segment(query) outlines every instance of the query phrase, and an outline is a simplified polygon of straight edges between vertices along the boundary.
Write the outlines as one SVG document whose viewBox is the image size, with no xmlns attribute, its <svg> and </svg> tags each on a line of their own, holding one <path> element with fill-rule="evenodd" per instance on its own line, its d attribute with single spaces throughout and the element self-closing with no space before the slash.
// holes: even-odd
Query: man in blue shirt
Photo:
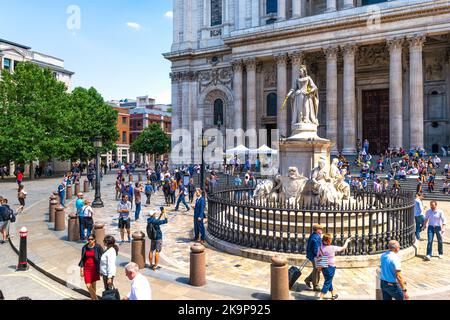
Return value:
<svg viewBox="0 0 450 320">
<path fill-rule="evenodd" d="M 308 260 L 312 262 L 313 268 L 311 273 L 305 280 L 305 284 L 311 289 L 311 282 L 313 285 L 314 291 L 321 291 L 321 289 L 318 285 L 320 278 L 320 271 L 316 267 L 315 263 L 315 259 L 322 244 L 322 240 L 321 238 L 323 230 L 322 226 L 318 224 L 313 224 L 313 232 L 310 236 L 307 243 L 307 254 L 306 256 Z"/>
<path fill-rule="evenodd" d="M 79 219 L 80 235 L 80 240 L 85 240 L 84 229 L 85 231 L 85 224 L 84 215 L 82 209 L 83 208 L 85 204 L 83 198 L 84 195 L 82 193 L 78 193 L 77 195 L 77 199 L 75 204 L 76 208 L 76 211 Z"/>
<path fill-rule="evenodd" d="M 127 189 L 128 191 L 128 198 L 131 204 L 131 207 L 133 207 L 134 191 L 134 189 L 132 184 L 130 181 L 129 188 Z"/>
<path fill-rule="evenodd" d="M 179 189 L 179 194 L 176 206 L 175 211 L 178 211 L 179 210 L 179 206 L 181 202 L 183 203 L 186 208 L 186 212 L 189 212 L 190 210 L 190 208 L 187 203 L 185 199 L 186 192 L 186 188 L 185 187 L 183 184 L 180 184 Z"/>
<path fill-rule="evenodd" d="M 423 213 L 424 209 L 422 199 L 423 201 L 423 197 L 422 193 L 417 193 L 416 195 L 414 212 L 415 212 L 416 232 L 415 232 L 417 241 L 418 240 L 420 240 L 420 234 L 422 230 L 424 224 L 425 218 Z"/>
<path fill-rule="evenodd" d="M 160 226 L 168 223 L 168 217 L 164 207 L 160 207 L 161 213 L 158 219 L 156 219 L 156 211 L 150 212 L 150 217 L 147 221 L 148 224 L 152 224 L 156 231 L 156 235 L 155 235 L 154 239 L 150 239 L 151 241 L 151 246 L 150 250 L 149 255 L 150 268 L 154 271 L 160 268 L 159 266 L 159 256 L 162 249 L 162 241 L 163 237 L 162 232 Z M 155 264 L 153 264 L 153 256 L 155 256 Z"/>
<path fill-rule="evenodd" d="M 195 206 L 194 215 L 194 226 L 195 236 L 193 241 L 198 241 L 199 235 L 200 233 L 201 237 L 201 243 L 204 244 L 205 242 L 206 237 L 204 223 L 205 215 L 204 211 L 205 211 L 206 204 L 204 196 L 204 192 L 200 189 L 197 189 L 196 194 L 197 198 Z"/>
<path fill-rule="evenodd" d="M 383 297 L 383 300 L 408 300 L 409 298 L 406 287 L 406 282 L 403 278 L 401 274 L 401 260 L 397 254 L 400 250 L 400 244 L 395 240 L 391 240 L 388 245 L 389 251 L 385 253 L 381 256 L 381 271 L 380 275 L 381 285 L 381 289 Z"/>
<path fill-rule="evenodd" d="M 60 204 L 63 208 L 65 205 L 66 190 L 66 186 L 63 180 L 58 187 L 58 192 L 60 200 Z"/>
</svg>

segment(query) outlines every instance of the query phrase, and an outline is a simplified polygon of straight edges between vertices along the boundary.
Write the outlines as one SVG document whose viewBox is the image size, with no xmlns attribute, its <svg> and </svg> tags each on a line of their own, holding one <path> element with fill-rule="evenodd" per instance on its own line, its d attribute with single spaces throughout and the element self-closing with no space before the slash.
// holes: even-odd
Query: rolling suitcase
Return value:
<svg viewBox="0 0 450 320">
<path fill-rule="evenodd" d="M 299 266 L 301 267 L 293 266 L 289 269 L 288 275 L 289 277 L 289 290 L 291 290 L 296 282 L 300 277 L 304 268 L 309 261 L 307 260 L 306 260 Z"/>
</svg>

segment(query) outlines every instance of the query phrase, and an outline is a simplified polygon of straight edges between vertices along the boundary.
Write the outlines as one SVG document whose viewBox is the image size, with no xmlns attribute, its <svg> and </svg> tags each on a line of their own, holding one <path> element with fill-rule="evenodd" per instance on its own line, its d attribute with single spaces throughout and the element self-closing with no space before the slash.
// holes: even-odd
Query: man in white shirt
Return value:
<svg viewBox="0 0 450 320">
<path fill-rule="evenodd" d="M 426 228 L 428 224 L 428 236 L 427 255 L 425 258 L 426 261 L 430 261 L 432 254 L 432 247 L 435 234 L 438 241 L 438 248 L 439 258 L 442 259 L 443 253 L 443 245 L 442 236 L 443 236 L 446 223 L 446 219 L 444 214 L 442 210 L 437 210 L 437 203 L 434 199 L 430 203 L 430 209 L 426 211 L 424 226 Z"/>
<path fill-rule="evenodd" d="M 130 262 L 125 268 L 125 272 L 128 279 L 132 281 L 131 286 L 131 290 L 128 295 L 123 298 L 123 300 L 152 300 L 152 293 L 150 285 L 148 281 L 139 271 L 139 267 L 136 263 Z"/>
</svg>

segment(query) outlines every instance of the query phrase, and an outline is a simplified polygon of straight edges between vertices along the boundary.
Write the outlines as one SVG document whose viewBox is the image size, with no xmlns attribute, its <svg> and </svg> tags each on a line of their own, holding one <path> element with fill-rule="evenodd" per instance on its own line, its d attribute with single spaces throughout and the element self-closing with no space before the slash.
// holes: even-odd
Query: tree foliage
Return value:
<svg viewBox="0 0 450 320">
<path fill-rule="evenodd" d="M 167 153 L 170 149 L 171 141 L 168 135 L 161 129 L 160 125 L 156 124 L 152 124 L 143 131 L 133 143 L 131 146 L 131 151 L 142 154 L 161 155 Z"/>
<path fill-rule="evenodd" d="M 30 62 L 20 62 L 12 75 L 8 71 L 3 71 L 0 86 L 0 162 L 5 163 L 12 161 L 22 163 L 39 160 L 44 161 L 54 158 L 61 160 L 86 159 L 92 157 L 95 153 L 93 146 L 92 137 L 101 136 L 104 144 L 103 151 L 112 150 L 119 135 L 116 128 L 117 112 L 108 106 L 100 95 L 94 88 L 88 89 L 76 88 L 72 93 L 68 93 L 64 83 L 60 82 L 53 76 L 53 72 L 47 68 L 42 68 Z"/>
</svg>

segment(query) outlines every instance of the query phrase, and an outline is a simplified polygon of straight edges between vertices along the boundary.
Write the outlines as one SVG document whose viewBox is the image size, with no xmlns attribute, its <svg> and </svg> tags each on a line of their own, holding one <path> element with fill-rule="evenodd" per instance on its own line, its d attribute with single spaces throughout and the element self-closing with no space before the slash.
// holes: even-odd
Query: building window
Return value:
<svg viewBox="0 0 450 320">
<path fill-rule="evenodd" d="M 219 123 L 219 121 L 221 125 L 224 125 L 224 115 L 223 104 L 223 100 L 219 99 L 216 99 L 214 103 L 214 124 L 216 127 Z"/>
<path fill-rule="evenodd" d="M 211 26 L 217 26 L 222 25 L 222 0 L 211 0 Z"/>
<path fill-rule="evenodd" d="M 278 0 L 266 0 L 266 14 L 277 13 L 278 11 L 278 7 L 277 9 L 278 4 Z"/>
<path fill-rule="evenodd" d="M 3 65 L 3 69 L 8 70 L 6 71 L 11 71 L 11 59 L 5 58 L 4 57 Z"/>
<path fill-rule="evenodd" d="M 122 124 L 125 125 L 127 124 L 127 118 L 126 117 L 122 117 Z"/>
<path fill-rule="evenodd" d="M 127 140 L 127 133 L 128 132 L 124 131 L 122 133 L 122 143 L 126 144 Z"/>
<path fill-rule="evenodd" d="M 21 61 L 14 61 L 14 70 L 16 70 L 20 62 Z"/>
<path fill-rule="evenodd" d="M 386 2 L 389 0 L 362 0 L 362 6 L 375 4 L 378 3 Z"/>
<path fill-rule="evenodd" d="M 277 94 L 273 93 L 270 93 L 267 97 L 267 116 L 277 116 Z"/>
</svg>

